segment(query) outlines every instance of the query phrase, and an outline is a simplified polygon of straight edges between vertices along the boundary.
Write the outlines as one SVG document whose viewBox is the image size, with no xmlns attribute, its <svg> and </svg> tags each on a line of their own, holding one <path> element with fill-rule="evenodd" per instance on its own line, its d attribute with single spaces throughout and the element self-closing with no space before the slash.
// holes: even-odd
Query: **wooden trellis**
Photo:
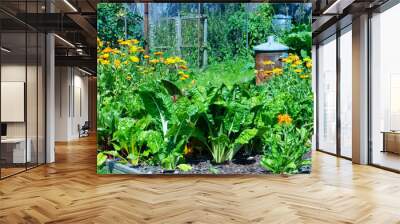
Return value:
<svg viewBox="0 0 400 224">
<path fill-rule="evenodd" d="M 167 17 L 161 18 L 154 22 L 149 20 L 149 46 L 151 50 L 158 51 L 173 51 L 173 53 L 179 56 L 184 57 L 183 51 L 193 49 L 197 49 L 197 63 L 199 67 L 206 67 L 208 58 L 207 55 L 207 17 L 203 15 L 195 15 L 191 16 L 185 16 Z M 197 34 L 195 39 L 193 41 L 189 41 L 190 37 L 185 34 L 189 31 L 185 29 L 193 28 L 192 24 L 196 24 L 196 30 Z"/>
</svg>

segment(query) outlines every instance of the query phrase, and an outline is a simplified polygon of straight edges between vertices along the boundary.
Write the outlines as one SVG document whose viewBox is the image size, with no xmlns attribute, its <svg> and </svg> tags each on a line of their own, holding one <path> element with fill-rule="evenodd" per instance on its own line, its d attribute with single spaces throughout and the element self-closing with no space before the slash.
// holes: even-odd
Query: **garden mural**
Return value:
<svg viewBox="0 0 400 224">
<path fill-rule="evenodd" d="M 98 67 L 97 173 L 102 174 L 118 173 L 135 174 L 286 174 L 307 173 L 311 171 L 311 140 L 313 133 L 313 96 L 311 82 L 312 61 L 311 56 L 311 5 L 307 3 L 299 4 L 239 3 L 103 3 L 98 5 Z"/>
</svg>

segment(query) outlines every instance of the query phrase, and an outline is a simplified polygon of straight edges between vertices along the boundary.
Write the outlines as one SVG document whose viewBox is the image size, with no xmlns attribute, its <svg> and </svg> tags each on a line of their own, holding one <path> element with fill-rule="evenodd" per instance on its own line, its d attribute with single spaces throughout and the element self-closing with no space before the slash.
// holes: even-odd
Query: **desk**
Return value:
<svg viewBox="0 0 400 224">
<path fill-rule="evenodd" d="M 400 131 L 386 131 L 381 133 L 383 133 L 383 148 L 382 152 L 390 152 L 398 154 L 400 154 Z"/>
<path fill-rule="evenodd" d="M 1 154 L 3 158 L 1 159 L 5 159 L 7 163 L 12 163 L 16 164 L 21 163 L 31 162 L 31 156 L 32 158 L 31 151 L 31 139 L 28 138 L 26 142 L 28 143 L 26 149 L 27 149 L 25 153 L 25 138 L 4 138 L 6 139 L 1 139 L 1 141 L 2 149 L 1 147 L 2 152 Z"/>
</svg>

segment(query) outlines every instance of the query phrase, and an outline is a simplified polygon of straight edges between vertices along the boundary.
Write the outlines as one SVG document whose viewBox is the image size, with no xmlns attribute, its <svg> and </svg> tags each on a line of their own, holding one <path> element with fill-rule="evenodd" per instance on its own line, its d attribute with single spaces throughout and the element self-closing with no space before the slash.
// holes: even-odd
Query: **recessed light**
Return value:
<svg viewBox="0 0 400 224">
<path fill-rule="evenodd" d="M 64 3 L 68 5 L 73 11 L 78 12 L 78 11 L 68 0 L 64 0 Z"/>
<path fill-rule="evenodd" d="M 2 47 L 0 48 L 2 52 L 3 51 L 7 53 L 10 53 L 12 51 L 6 48 Z"/>
<path fill-rule="evenodd" d="M 65 43 L 73 48 L 75 48 L 75 45 L 68 41 L 62 37 L 56 34 L 53 35 Z"/>
</svg>

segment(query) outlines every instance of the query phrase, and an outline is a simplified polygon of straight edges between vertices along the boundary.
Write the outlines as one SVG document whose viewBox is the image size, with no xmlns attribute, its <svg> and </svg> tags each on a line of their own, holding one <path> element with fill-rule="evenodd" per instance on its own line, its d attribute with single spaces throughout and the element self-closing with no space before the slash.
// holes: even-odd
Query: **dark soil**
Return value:
<svg viewBox="0 0 400 224">
<path fill-rule="evenodd" d="M 257 155 L 253 157 L 249 156 L 240 155 L 230 163 L 222 164 L 213 164 L 210 160 L 205 158 L 187 159 L 187 163 L 193 168 L 189 171 L 185 172 L 178 169 L 174 170 L 165 170 L 160 166 L 138 165 L 140 166 L 132 167 L 140 174 L 269 174 L 269 172 L 262 167 L 259 162 L 262 156 Z M 301 169 L 301 173 L 310 173 L 311 169 L 310 167 L 304 167 Z"/>
</svg>

